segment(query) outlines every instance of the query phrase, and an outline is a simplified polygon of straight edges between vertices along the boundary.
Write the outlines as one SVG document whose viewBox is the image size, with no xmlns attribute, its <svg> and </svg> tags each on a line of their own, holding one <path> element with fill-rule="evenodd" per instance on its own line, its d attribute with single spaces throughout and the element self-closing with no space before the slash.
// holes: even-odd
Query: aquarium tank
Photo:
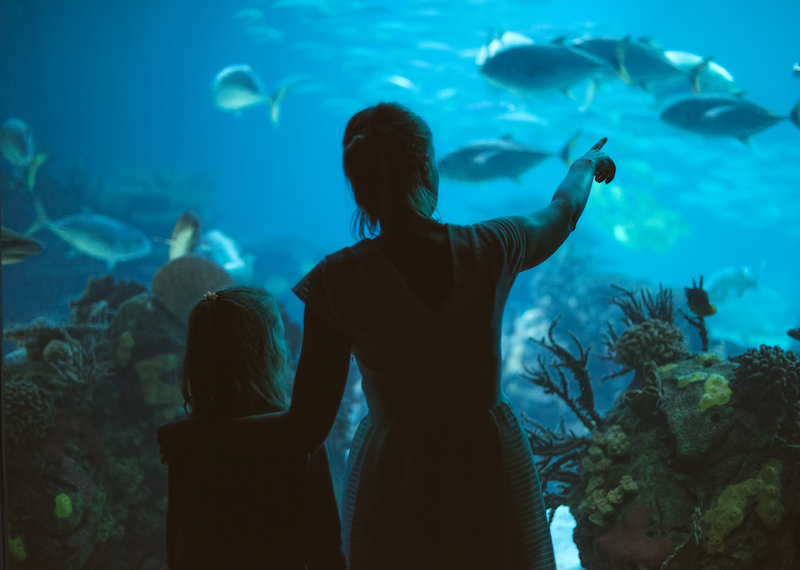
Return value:
<svg viewBox="0 0 800 570">
<path fill-rule="evenodd" d="M 351 115 L 381 101 L 396 101 L 420 115 L 431 127 L 440 177 L 437 220 L 457 225 L 532 212 L 547 205 L 570 164 L 601 138 L 618 171 L 611 184 L 595 184 L 578 227 L 551 258 L 516 278 L 503 319 L 502 388 L 521 415 L 538 465 L 559 570 L 791 569 L 800 567 L 800 174 L 800 2 L 779 0 L 738 10 L 721 1 L 453 0 L 117 0 L 0 0 L 0 200 L 2 228 L 3 569 L 166 570 L 167 467 L 161 463 L 154 430 L 184 407 L 179 384 L 188 313 L 204 294 L 234 283 L 256 283 L 279 299 L 290 357 L 296 364 L 302 340 L 303 306 L 291 288 L 326 255 L 356 242 L 350 227 L 355 206 L 342 171 L 342 134 Z M 354 365 L 327 446 L 339 501 L 350 443 L 367 406 Z"/>
</svg>

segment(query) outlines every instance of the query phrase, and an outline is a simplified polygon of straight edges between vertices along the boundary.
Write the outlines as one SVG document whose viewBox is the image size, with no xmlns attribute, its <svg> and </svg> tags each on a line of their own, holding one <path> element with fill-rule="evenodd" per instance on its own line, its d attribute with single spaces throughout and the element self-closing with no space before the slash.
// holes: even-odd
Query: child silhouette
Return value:
<svg viewBox="0 0 800 570">
<path fill-rule="evenodd" d="M 226 447 L 206 445 L 205 434 L 220 420 L 287 410 L 285 391 L 289 368 L 282 321 L 277 303 L 269 293 L 259 288 L 238 286 L 205 295 L 191 312 L 181 382 L 186 414 L 194 419 L 189 429 L 174 429 L 186 416 L 182 415 L 157 429 L 163 462 L 169 465 L 169 493 L 167 515 L 167 563 L 171 570 L 214 568 L 259 569 L 344 569 L 346 565 L 341 549 L 341 529 L 324 445 L 311 453 L 233 445 Z"/>
</svg>

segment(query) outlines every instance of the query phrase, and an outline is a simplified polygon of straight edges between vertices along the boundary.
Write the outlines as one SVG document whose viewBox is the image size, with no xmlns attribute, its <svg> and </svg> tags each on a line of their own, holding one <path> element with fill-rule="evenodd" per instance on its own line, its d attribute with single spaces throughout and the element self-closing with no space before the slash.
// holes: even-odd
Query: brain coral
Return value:
<svg viewBox="0 0 800 570">
<path fill-rule="evenodd" d="M 152 291 L 158 302 L 168 310 L 176 319 L 185 324 L 194 305 L 209 291 L 215 291 L 233 284 L 233 278 L 220 266 L 212 261 L 196 256 L 183 256 L 170 261 L 157 271 L 152 282 Z"/>
<path fill-rule="evenodd" d="M 779 347 L 769 347 L 762 345 L 757 349 L 749 349 L 743 354 L 729 359 L 738 364 L 732 383 L 732 387 L 738 403 L 743 407 L 759 414 L 764 418 L 773 418 L 779 425 L 786 419 L 796 419 L 800 413 L 800 362 L 792 351 L 784 351 Z"/>
<path fill-rule="evenodd" d="M 3 385 L 4 422 L 5 434 L 9 441 L 16 445 L 20 445 L 43 438 L 54 425 L 53 406 L 50 396 L 47 390 L 37 385 L 27 381 L 17 381 Z"/>
<path fill-rule="evenodd" d="M 672 324 L 656 318 L 649 318 L 640 324 L 631 326 L 620 335 L 614 346 L 614 361 L 630 368 L 636 368 L 648 361 L 653 361 L 659 366 L 680 360 L 688 353 L 681 330 Z"/>
</svg>

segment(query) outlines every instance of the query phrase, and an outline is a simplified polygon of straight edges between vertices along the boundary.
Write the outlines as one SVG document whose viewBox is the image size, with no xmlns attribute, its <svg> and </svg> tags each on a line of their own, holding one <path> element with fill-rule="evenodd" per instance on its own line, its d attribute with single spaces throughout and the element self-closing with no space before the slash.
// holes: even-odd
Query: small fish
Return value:
<svg viewBox="0 0 800 570">
<path fill-rule="evenodd" d="M 245 108 L 265 103 L 269 104 L 271 122 L 277 125 L 280 115 L 280 105 L 283 98 L 293 86 L 293 84 L 286 85 L 270 96 L 266 91 L 262 82 L 253 69 L 248 65 L 233 65 L 225 68 L 218 73 L 212 82 L 211 89 L 215 103 L 220 109 L 238 114 Z"/>
<path fill-rule="evenodd" d="M 714 301 L 722 302 L 732 297 L 741 297 L 747 289 L 753 289 L 757 288 L 765 265 L 763 261 L 757 275 L 749 266 L 731 267 L 725 268 L 713 276 L 708 281 L 708 285 L 707 289 L 709 298 Z"/>
<path fill-rule="evenodd" d="M 251 23 L 263 20 L 265 14 L 260 10 L 256 8 L 249 8 L 247 9 L 242 9 L 235 12 L 231 18 L 235 21 L 241 21 Z"/>
<path fill-rule="evenodd" d="M 796 78 L 800 79 L 800 62 L 794 64 L 793 69 L 793 76 Z"/>
<path fill-rule="evenodd" d="M 387 78 L 387 82 L 391 83 L 399 87 L 410 90 L 416 90 L 417 88 L 412 81 L 405 77 L 397 75 L 393 75 Z"/>
<path fill-rule="evenodd" d="M 12 166 L 24 171 L 28 189 L 32 192 L 35 185 L 36 172 L 47 157 L 46 153 L 35 154 L 32 129 L 21 119 L 9 118 L 0 128 L 0 153 Z"/>
<path fill-rule="evenodd" d="M 550 90 L 559 90 L 569 96 L 569 88 L 579 82 L 610 70 L 608 64 L 593 55 L 563 44 L 559 39 L 549 44 L 516 45 L 498 52 L 487 59 L 480 68 L 480 72 L 490 83 L 514 92 L 522 94 Z"/>
<path fill-rule="evenodd" d="M 800 100 L 790 112 L 788 116 L 776 114 L 765 108 L 740 97 L 727 94 L 702 94 L 688 96 L 677 100 L 667 107 L 660 116 L 661 120 L 680 129 L 708 137 L 734 137 L 745 143 L 749 143 L 749 137 L 765 130 L 782 121 L 787 119 L 800 129 Z"/>
<path fill-rule="evenodd" d="M 787 332 L 788 335 L 792 338 L 796 340 L 800 341 L 800 328 L 795 328 L 797 329 L 792 329 Z"/>
<path fill-rule="evenodd" d="M 3 226 L 0 244 L 0 249 L 2 252 L 2 265 L 12 264 L 21 262 L 28 256 L 37 254 L 41 252 L 43 248 L 43 244 L 36 240 L 27 237 L 15 231 Z"/>
<path fill-rule="evenodd" d="M 256 258 L 251 254 L 242 255 L 238 244 L 231 238 L 220 230 L 214 229 L 203 234 L 197 248 L 197 252 L 221 266 L 238 282 L 247 281 L 253 279 L 253 265 Z"/>
<path fill-rule="evenodd" d="M 700 317 L 707 317 L 716 314 L 716 307 L 710 303 L 708 292 L 703 289 L 703 277 L 701 274 L 699 285 L 693 280 L 693 287 L 689 288 L 685 287 L 685 293 L 689 309 L 696 315 Z"/>
<path fill-rule="evenodd" d="M 509 137 L 499 140 L 478 141 L 449 153 L 437 162 L 441 177 L 464 182 L 474 183 L 503 178 L 510 178 L 518 182 L 522 174 L 549 158 L 559 156 L 567 165 L 571 164 L 570 151 L 581 132 L 577 131 L 558 154 L 549 153 L 513 142 Z"/>
<path fill-rule="evenodd" d="M 191 211 L 187 211 L 182 214 L 175 224 L 169 244 L 169 260 L 188 255 L 194 252 L 200 241 L 200 222 L 196 215 Z"/>
<path fill-rule="evenodd" d="M 80 214 L 50 221 L 46 216 L 42 203 L 36 200 L 36 209 L 38 221 L 25 234 L 30 235 L 42 227 L 45 227 L 80 253 L 106 262 L 109 273 L 118 262 L 133 260 L 148 256 L 152 249 L 152 241 L 138 229 L 121 221 L 98 214 Z"/>
<path fill-rule="evenodd" d="M 250 26 L 244 32 L 256 43 L 264 43 L 281 42 L 283 39 L 283 33 L 280 31 L 272 27 L 264 25 Z"/>
</svg>

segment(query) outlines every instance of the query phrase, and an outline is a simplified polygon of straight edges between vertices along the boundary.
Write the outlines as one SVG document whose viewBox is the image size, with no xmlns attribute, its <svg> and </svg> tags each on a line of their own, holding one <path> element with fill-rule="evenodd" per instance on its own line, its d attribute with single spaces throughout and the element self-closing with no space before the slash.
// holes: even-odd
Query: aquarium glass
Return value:
<svg viewBox="0 0 800 570">
<path fill-rule="evenodd" d="M 291 361 L 296 363 L 302 338 L 303 305 L 291 288 L 328 254 L 353 244 L 354 202 L 342 170 L 342 135 L 355 112 L 384 100 L 404 104 L 429 123 L 440 173 L 437 221 L 456 225 L 533 212 L 548 205 L 571 164 L 603 137 L 617 173 L 611 184 L 595 184 L 576 230 L 552 257 L 517 278 L 506 305 L 502 343 L 502 388 L 524 420 L 539 467 L 559 569 L 724 568 L 788 568 L 797 566 L 800 367 L 792 351 L 800 350 L 800 47 L 797 43 L 800 2 L 785 0 L 739 9 L 722 1 L 454 0 L 117 0 L 0 0 L 0 188 L 1 196 L 5 537 L 10 568 L 157 570 L 166 568 L 167 467 L 160 460 L 156 429 L 184 408 L 179 383 L 188 314 L 204 293 L 235 283 L 257 283 L 280 300 Z M 337 498 L 341 500 L 348 450 L 359 421 L 368 411 L 357 368 L 352 365 L 343 402 L 327 443 Z"/>
</svg>

